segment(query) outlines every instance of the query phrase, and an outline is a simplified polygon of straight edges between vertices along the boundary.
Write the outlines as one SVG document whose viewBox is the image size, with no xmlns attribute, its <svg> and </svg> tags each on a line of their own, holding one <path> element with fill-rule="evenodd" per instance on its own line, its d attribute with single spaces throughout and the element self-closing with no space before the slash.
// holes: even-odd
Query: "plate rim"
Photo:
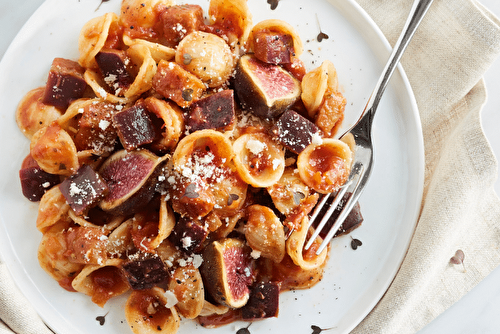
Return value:
<svg viewBox="0 0 500 334">
<path fill-rule="evenodd" d="M 380 296 L 374 300 L 371 306 L 367 306 L 363 314 L 360 314 L 360 320 L 349 329 L 349 331 L 358 325 L 371 311 L 381 299 L 386 292 L 399 270 L 408 250 L 415 230 L 417 226 L 422 204 L 424 183 L 425 161 L 424 141 L 419 112 L 415 97 L 409 81 L 403 68 L 403 64 L 399 64 L 396 72 L 393 76 L 399 76 L 406 88 L 413 112 L 414 124 L 417 128 L 415 129 L 418 137 L 418 142 L 416 146 L 419 152 L 419 156 L 418 160 L 420 164 L 417 177 L 418 181 L 417 197 L 412 232 L 405 245 L 405 251 L 401 254 L 393 273 L 386 284 L 387 286 L 380 292 Z M 371 27 L 371 33 L 374 33 L 381 40 L 388 56 L 391 49 L 390 45 L 385 36 L 373 20 L 359 4 L 353 0 L 328 0 L 335 7 L 342 6 L 349 7 L 362 17 L 365 23 Z M 5 52 L 0 63 L 0 70 L 5 62 L 4 59 L 8 59 L 18 43 L 22 40 L 23 36 L 29 34 L 30 27 L 37 17 L 41 15 L 45 6 L 51 6 L 59 0 L 45 0 L 22 26 Z M 15 277 L 20 274 L 13 267 L 11 263 L 20 261 L 13 247 L 11 236 L 6 233 L 5 225 L 0 222 L 0 226 L 3 233 L 0 233 L 0 240 L 7 240 L 8 244 L 2 242 L 0 248 L 0 255 L 11 275 Z M 26 275 L 28 281 L 32 284 L 34 289 L 38 290 L 31 277 Z M 42 319 L 47 323 L 49 321 L 37 310 Z M 24 295 L 26 295 L 17 281 L 15 283 Z M 44 300 L 46 299 L 42 292 L 38 291 Z M 30 299 L 30 303 L 34 306 Z M 29 300 L 28 296 L 25 297 Z"/>
</svg>

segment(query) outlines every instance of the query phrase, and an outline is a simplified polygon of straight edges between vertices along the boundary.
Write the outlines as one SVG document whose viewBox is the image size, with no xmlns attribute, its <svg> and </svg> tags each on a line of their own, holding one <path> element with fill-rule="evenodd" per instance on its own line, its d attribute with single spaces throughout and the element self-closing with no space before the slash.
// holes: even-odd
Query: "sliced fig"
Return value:
<svg viewBox="0 0 500 334">
<path fill-rule="evenodd" d="M 190 254 L 200 251 L 203 243 L 206 239 L 209 232 L 208 228 L 196 220 L 186 217 L 182 217 L 176 224 L 172 232 L 169 237 L 169 240 L 181 250 L 185 253 Z"/>
<path fill-rule="evenodd" d="M 95 59 L 106 84 L 118 95 L 128 88 L 134 80 L 127 68 L 127 64 L 131 63 L 125 51 L 113 49 L 101 49 L 101 51 L 96 54 Z"/>
<path fill-rule="evenodd" d="M 51 105 L 61 109 L 66 109 L 72 101 L 83 97 L 87 85 L 83 77 L 85 69 L 76 62 L 74 61 L 62 58 L 55 58 L 52 63 L 48 76 L 44 96 L 42 102 L 47 105 Z"/>
<path fill-rule="evenodd" d="M 185 5 L 175 5 L 167 7 L 160 15 L 160 19 L 163 26 L 163 36 L 167 45 L 174 48 L 185 36 L 194 31 L 197 31 L 204 26 L 203 9 L 198 5 L 191 5 L 187 4 Z"/>
<path fill-rule="evenodd" d="M 254 53 L 257 58 L 265 63 L 278 64 L 290 63 L 293 55 L 294 55 L 293 39 L 291 35 L 277 32 L 265 31 L 260 31 L 253 34 L 253 41 Z"/>
<path fill-rule="evenodd" d="M 152 143 L 156 136 L 154 124 L 142 100 L 138 100 L 132 107 L 126 108 L 121 111 L 114 114 L 113 117 L 113 124 L 117 130 L 120 141 L 126 150 L 133 150 L 143 145 Z"/>
<path fill-rule="evenodd" d="M 315 124 L 293 110 L 288 110 L 283 113 L 275 124 L 270 130 L 272 135 L 291 151 L 298 154 L 316 139 L 321 139 L 320 130 Z"/>
<path fill-rule="evenodd" d="M 132 213 L 142 208 L 148 204 L 155 194 L 155 185 L 162 166 L 169 156 L 159 157 L 146 149 L 142 149 L 129 152 L 125 150 L 118 151 L 107 159 L 99 170 L 99 173 L 108 185 L 109 191 L 107 196 L 98 204 L 103 210 L 114 214 L 127 215 Z"/>
<path fill-rule="evenodd" d="M 212 298 L 217 302 L 232 308 L 240 308 L 246 304 L 249 298 L 250 292 L 249 287 L 253 282 L 255 277 L 254 268 L 254 261 L 250 255 L 251 249 L 241 240 L 233 238 L 225 238 L 220 240 L 212 242 L 204 248 L 203 257 L 203 262 L 200 268 L 206 287 Z"/>
<path fill-rule="evenodd" d="M 252 288 L 248 302 L 242 309 L 242 318 L 245 320 L 252 320 L 261 319 L 278 316 L 279 306 L 279 295 L 280 291 L 278 283 L 273 282 L 262 282 Z"/>
<path fill-rule="evenodd" d="M 91 208 L 95 206 L 108 192 L 108 187 L 102 178 L 88 165 L 83 165 L 78 169 L 76 173 L 65 179 L 59 186 L 61 192 L 70 206 L 72 208 L 76 215 L 81 215 L 87 212 Z"/>
<path fill-rule="evenodd" d="M 159 256 L 155 254 L 138 253 L 135 258 L 122 265 L 126 277 L 130 285 L 133 290 L 140 290 L 149 289 L 161 283 L 165 282 L 168 278 L 168 273 L 165 264 Z"/>
<path fill-rule="evenodd" d="M 222 131 L 227 130 L 235 121 L 235 113 L 234 94 L 233 90 L 224 90 L 222 91 L 203 98 L 191 105 L 187 122 L 187 125 L 192 132 L 204 129 L 212 129 Z"/>
<path fill-rule="evenodd" d="M 60 182 L 60 176 L 48 173 L 42 170 L 36 161 L 29 155 L 24 160 L 20 170 L 19 171 L 19 175 L 21 183 L 22 192 L 25 197 L 31 201 L 35 202 L 40 201 L 45 192 Z"/>
<path fill-rule="evenodd" d="M 237 95 L 243 108 L 251 111 L 258 116 L 268 118 L 273 118 L 278 116 L 286 110 L 300 98 L 301 91 L 300 82 L 284 69 L 277 65 L 265 63 L 259 60 L 254 55 L 246 55 L 241 57 L 237 65 L 234 84 Z"/>
</svg>

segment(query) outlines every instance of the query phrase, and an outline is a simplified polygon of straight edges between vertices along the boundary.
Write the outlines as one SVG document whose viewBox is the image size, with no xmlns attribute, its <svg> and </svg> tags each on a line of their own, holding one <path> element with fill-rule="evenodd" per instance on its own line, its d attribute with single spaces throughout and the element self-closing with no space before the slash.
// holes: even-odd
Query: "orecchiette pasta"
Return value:
<svg viewBox="0 0 500 334">
<path fill-rule="evenodd" d="M 162 44 L 158 43 L 151 42 L 146 40 L 137 38 L 138 39 L 131 39 L 129 36 L 125 35 L 123 37 L 123 41 L 127 46 L 131 47 L 134 45 L 140 45 L 148 48 L 150 52 L 152 57 L 157 63 L 161 61 L 159 60 L 164 60 L 169 61 L 175 57 L 175 49 L 166 46 Z"/>
<path fill-rule="evenodd" d="M 220 37 L 214 34 L 197 31 L 188 35 L 181 41 L 177 47 L 175 57 L 176 62 L 195 75 L 210 87 L 217 87 L 227 82 L 234 68 L 233 56 L 231 50 L 226 42 Z"/>
<path fill-rule="evenodd" d="M 127 99 L 132 97 L 137 96 L 152 88 L 152 80 L 156 72 L 157 66 L 155 61 L 152 56 L 149 48 L 141 44 L 132 44 L 127 51 L 133 62 L 139 67 L 139 71 L 130 87 L 126 90 L 124 94 Z"/>
<path fill-rule="evenodd" d="M 251 30 L 248 43 L 249 43 L 249 49 L 252 50 L 254 49 L 254 39 L 256 34 L 260 32 L 269 32 L 281 34 L 288 35 L 292 38 L 293 44 L 294 54 L 293 56 L 298 58 L 303 52 L 303 46 L 302 41 L 296 30 L 288 23 L 284 21 L 276 19 L 270 19 L 259 22 Z"/>
<path fill-rule="evenodd" d="M 29 139 L 40 129 L 46 127 L 61 116 L 61 112 L 56 108 L 52 106 L 43 104 L 41 100 L 44 93 L 45 87 L 41 87 L 32 90 L 28 93 L 25 96 L 20 102 L 16 111 L 16 121 L 18 126 L 25 136 Z"/>
<path fill-rule="evenodd" d="M 322 194 L 334 193 L 347 180 L 353 160 L 354 138 L 332 139 L 344 116 L 346 100 L 340 92 L 336 70 L 329 60 L 307 74 L 305 65 L 299 58 L 304 48 L 298 32 L 288 23 L 275 19 L 265 20 L 252 27 L 252 17 L 246 0 L 210 0 L 206 18 L 200 5 L 174 4 L 173 0 L 122 0 L 119 13 L 109 13 L 89 20 L 81 30 L 78 41 L 79 62 L 57 57 L 52 64 L 46 86 L 29 91 L 20 102 L 16 111 L 16 124 L 30 141 L 30 151 L 21 167 L 20 176 L 24 195 L 32 201 L 40 201 L 36 226 L 42 234 L 37 256 L 40 266 L 66 290 L 86 294 L 102 308 L 109 299 L 122 294 L 126 294 L 125 317 L 133 333 L 176 333 L 182 318 L 195 319 L 204 327 L 216 327 L 232 321 L 268 317 L 254 303 L 274 309 L 268 316 L 278 316 L 277 303 L 260 290 L 264 287 L 280 291 L 310 288 L 321 280 L 328 256 L 326 249 L 318 257 L 315 253 L 320 237 L 307 252 L 303 246 L 313 230 L 308 227 L 309 216 Z M 258 90 L 262 94 L 254 100 L 247 98 Z M 273 74 L 278 72 L 284 76 L 280 82 Z"/>
<path fill-rule="evenodd" d="M 66 230 L 68 227 L 68 222 L 63 221 L 53 225 L 44 232 L 38 250 L 38 260 L 41 267 L 64 288 L 70 291 L 74 291 L 71 284 L 76 275 L 81 271 L 85 264 L 76 263 L 69 261 L 66 255 L 68 249 L 68 245 L 66 237 Z"/>
<path fill-rule="evenodd" d="M 280 179 L 283 173 L 285 166 L 285 156 L 284 151 L 280 145 L 273 141 L 270 136 L 264 133 L 251 133 L 241 135 L 233 144 L 233 149 L 235 153 L 235 157 L 234 161 L 238 172 L 242 179 L 254 187 L 267 187 L 272 185 Z"/>
<path fill-rule="evenodd" d="M 70 208 L 60 190 L 59 187 L 53 187 L 42 196 L 38 209 L 38 214 L 36 224 L 38 230 L 43 233 L 49 228 L 57 223 L 62 220 L 69 220 L 67 214 Z"/>
<path fill-rule="evenodd" d="M 326 261 L 327 255 L 327 249 L 323 250 L 319 255 L 316 255 L 316 251 L 322 241 L 319 236 L 307 251 L 303 250 L 307 236 L 310 231 L 308 227 L 308 218 L 304 217 L 299 228 L 294 230 L 286 242 L 286 251 L 294 263 L 301 268 L 305 270 L 311 270 L 319 268 Z"/>
<path fill-rule="evenodd" d="M 159 287 L 155 287 L 147 290 L 134 290 L 129 297 L 125 306 L 125 316 L 133 332 L 137 334 L 159 333 L 163 333 L 167 334 L 174 333 L 178 330 L 180 323 L 180 319 L 175 307 L 167 307 L 168 302 L 165 291 Z"/>
<path fill-rule="evenodd" d="M 259 205 L 253 205 L 247 208 L 247 221 L 245 233 L 246 240 L 252 249 L 259 255 L 270 259 L 277 263 L 281 262 L 285 254 L 285 238 L 284 227 L 279 219 L 270 208 Z"/>
<path fill-rule="evenodd" d="M 297 166 L 302 180 L 310 187 L 320 193 L 328 193 L 336 191 L 346 182 L 349 175 L 352 158 L 352 153 L 348 145 L 339 140 L 327 138 L 320 144 L 312 144 L 299 154 L 297 162 Z"/>
<path fill-rule="evenodd" d="M 230 46 L 235 47 L 239 45 L 244 45 L 248 38 L 252 25 L 252 16 L 249 10 L 248 5 L 246 0 L 211 0 L 208 12 L 210 23 L 220 30 L 228 38 Z"/>
<path fill-rule="evenodd" d="M 67 176 L 73 174 L 78 169 L 79 165 L 76 147 L 70 135 L 57 124 L 57 122 L 53 122 L 52 124 L 37 131 L 32 138 L 30 148 L 31 155 L 42 169 L 48 173 Z"/>
<path fill-rule="evenodd" d="M 193 319 L 200 315 L 205 303 L 205 296 L 202 278 L 198 269 L 194 267 L 195 266 L 191 264 L 184 267 L 180 266 L 173 271 L 168 287 L 168 291 L 171 291 L 175 296 L 177 300 L 176 308 L 181 316 L 188 319 Z"/>
<path fill-rule="evenodd" d="M 310 117 L 313 118 L 316 114 L 321 104 L 328 89 L 329 89 L 333 92 L 338 92 L 338 83 L 337 72 L 332 62 L 325 60 L 322 65 L 306 74 L 302 81 L 302 93 L 301 97 Z"/>
<path fill-rule="evenodd" d="M 79 63 L 84 67 L 91 68 L 95 68 L 97 65 L 94 57 L 105 45 L 112 25 L 118 24 L 118 16 L 114 13 L 106 13 L 108 14 L 92 19 L 85 24 L 81 31 L 79 39 L 79 48 L 80 54 Z"/>
<path fill-rule="evenodd" d="M 93 302 L 102 307 L 110 299 L 124 293 L 130 289 L 129 285 L 120 268 L 122 260 L 118 259 L 112 259 L 107 261 L 102 265 L 86 265 L 72 281 L 72 287 L 77 291 L 85 294 L 91 296 Z"/>
</svg>

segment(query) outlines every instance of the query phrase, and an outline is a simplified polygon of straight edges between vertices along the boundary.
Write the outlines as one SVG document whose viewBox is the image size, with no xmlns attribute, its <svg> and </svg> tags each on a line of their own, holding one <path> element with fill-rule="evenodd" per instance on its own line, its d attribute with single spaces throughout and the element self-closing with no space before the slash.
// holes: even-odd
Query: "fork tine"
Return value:
<svg viewBox="0 0 500 334">
<path fill-rule="evenodd" d="M 335 222 L 329 231 L 327 235 L 323 240 L 316 252 L 318 256 L 327 246 L 349 214 L 356 203 L 358 196 L 355 194 L 362 179 L 365 170 L 363 164 L 355 170 L 358 179 L 351 193 L 348 198 Z M 327 213 L 323 218 L 326 222 L 330 217 L 332 213 Z M 317 229 L 318 234 L 322 230 Z M 353 178 L 349 181 L 351 182 L 355 179 Z M 346 191 L 350 187 L 345 187 Z M 331 207 L 328 211 L 330 212 Z M 335 205 L 334 209 L 337 207 Z M 311 240 L 308 241 L 311 242 Z"/>
<path fill-rule="evenodd" d="M 322 219 L 319 224 L 315 229 L 314 233 L 309 239 L 305 247 L 305 250 L 308 250 L 311 246 L 316 238 L 324 227 L 328 221 L 328 219 L 332 214 L 339 204 L 352 182 L 352 178 L 340 188 L 336 195 L 334 200 L 325 214 L 324 214 Z M 316 207 L 314 212 L 309 221 L 309 228 L 313 224 L 315 219 L 325 204 L 332 194 L 329 194 L 324 196 L 320 203 L 318 203 Z"/>
</svg>

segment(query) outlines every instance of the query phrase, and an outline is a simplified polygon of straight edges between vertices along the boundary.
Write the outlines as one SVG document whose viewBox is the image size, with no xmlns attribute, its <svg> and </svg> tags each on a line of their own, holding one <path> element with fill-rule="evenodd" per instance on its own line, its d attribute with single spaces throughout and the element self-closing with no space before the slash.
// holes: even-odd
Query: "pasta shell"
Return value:
<svg viewBox="0 0 500 334">
<path fill-rule="evenodd" d="M 302 200 L 309 195 L 310 189 L 302 180 L 297 170 L 291 167 L 287 167 L 279 181 L 267 188 L 267 190 L 273 201 L 273 203 L 280 212 L 286 215 L 299 206 Z"/>
<path fill-rule="evenodd" d="M 76 215 L 74 211 L 71 208 L 68 212 L 69 217 L 73 220 L 73 222 L 81 226 L 88 227 L 100 228 L 107 231 L 111 231 L 115 229 L 120 225 L 121 225 L 124 220 L 124 216 L 112 216 L 110 221 L 103 225 L 97 225 L 88 220 L 81 216 Z M 102 215 L 103 214 L 105 213 L 101 211 Z"/>
<path fill-rule="evenodd" d="M 97 64 L 95 60 L 95 55 L 104 47 L 112 24 L 118 24 L 118 16 L 114 13 L 110 12 L 105 14 L 102 16 L 91 19 L 85 24 L 80 33 L 78 44 L 80 53 L 79 62 L 81 66 L 88 68 L 96 68 Z"/>
<path fill-rule="evenodd" d="M 306 215 L 302 221 L 299 228 L 294 230 L 286 242 L 286 251 L 295 264 L 304 270 L 312 270 L 321 267 L 326 260 L 328 251 L 329 248 L 325 248 L 319 255 L 316 255 L 316 251 L 321 243 L 322 239 L 318 237 L 310 248 L 306 251 L 303 249 L 306 239 L 311 232 L 308 228 L 308 218 Z"/>
<path fill-rule="evenodd" d="M 303 46 L 302 41 L 296 30 L 288 23 L 282 20 L 276 19 L 268 19 L 260 22 L 255 25 L 252 29 L 249 36 L 248 43 L 249 44 L 248 49 L 253 51 L 253 34 L 260 32 L 272 32 L 290 35 L 292 37 L 294 50 L 294 56 L 298 58 L 303 52 Z"/>
<path fill-rule="evenodd" d="M 102 308 L 109 299 L 120 295 L 131 289 L 125 276 L 124 276 L 120 267 L 122 260 L 118 259 L 112 259 L 107 261 L 102 266 L 96 265 L 86 265 L 78 275 L 74 279 L 72 282 L 72 287 L 77 291 L 92 297 L 92 301 Z"/>
<path fill-rule="evenodd" d="M 216 305 L 209 302 L 205 300 L 204 302 L 202 311 L 200 312 L 200 316 L 206 316 L 215 315 L 213 314 L 221 315 L 226 313 L 230 310 L 227 306 L 221 305 Z"/>
<path fill-rule="evenodd" d="M 47 126 L 57 119 L 61 116 L 61 112 L 55 107 L 43 104 L 41 101 L 44 95 L 45 87 L 41 87 L 32 90 L 25 95 L 18 105 L 16 112 L 16 121 L 19 128 L 24 135 L 29 139 L 40 129 Z"/>
<path fill-rule="evenodd" d="M 175 104 L 153 97 L 149 97 L 144 100 L 147 109 L 153 113 L 163 121 L 162 128 L 162 138 L 158 141 L 152 144 L 155 150 L 164 151 L 169 151 L 175 148 L 180 139 L 180 138 L 184 131 L 184 118 L 181 109 Z"/>
<path fill-rule="evenodd" d="M 171 234 L 176 222 L 174 213 L 167 203 L 164 196 L 160 201 L 160 211 L 158 215 L 150 215 L 152 216 L 141 214 L 137 214 L 134 216 L 133 223 L 132 236 L 136 245 L 141 251 L 152 252 Z"/>
<path fill-rule="evenodd" d="M 208 11 L 210 23 L 218 29 L 222 30 L 222 33 L 225 34 L 229 41 L 229 43 L 232 47 L 236 47 L 238 45 L 245 45 L 252 27 L 252 16 L 248 7 L 247 0 L 211 0 Z"/>
<path fill-rule="evenodd" d="M 247 221 L 245 231 L 245 237 L 251 248 L 265 258 L 269 258 L 276 263 L 282 262 L 285 254 L 285 236 L 283 224 L 269 207 L 258 205 L 252 205 L 247 208 Z"/>
<path fill-rule="evenodd" d="M 177 332 L 180 324 L 180 318 L 175 307 L 166 307 L 168 301 L 164 290 L 158 287 L 145 290 L 134 290 L 129 297 L 125 306 L 125 313 L 126 319 L 134 334 L 172 334 Z"/>
<path fill-rule="evenodd" d="M 194 319 L 200 314 L 203 308 L 205 295 L 203 283 L 201 275 L 198 269 L 191 265 L 176 268 L 171 274 L 169 283 L 168 290 L 173 292 L 177 298 L 178 302 L 175 306 L 180 315 L 188 319 Z"/>
<path fill-rule="evenodd" d="M 216 203 L 214 193 L 221 189 L 220 185 L 232 172 L 232 165 L 231 161 L 234 154 L 232 149 L 231 142 L 220 132 L 213 130 L 201 130 L 192 133 L 181 140 L 173 154 L 171 161 L 171 167 L 173 174 L 167 180 L 171 185 L 170 189 L 172 202 L 172 206 L 176 212 L 194 217 L 204 216 L 210 212 L 214 207 Z M 227 204 L 229 194 L 226 193 L 225 199 Z"/>
<path fill-rule="evenodd" d="M 36 224 L 38 230 L 43 233 L 48 229 L 59 221 L 67 219 L 67 214 L 70 207 L 67 203 L 65 198 L 62 194 L 58 186 L 55 186 L 50 189 L 43 195 L 39 204 L 38 210 L 38 214 Z"/>
<path fill-rule="evenodd" d="M 235 153 L 234 162 L 239 175 L 247 183 L 255 187 L 268 187 L 272 185 L 280 179 L 284 171 L 285 165 L 285 156 L 284 149 L 278 144 L 272 140 L 270 136 L 265 133 L 249 133 L 241 136 L 233 143 L 233 149 Z"/>
<path fill-rule="evenodd" d="M 127 35 L 123 35 L 123 40 L 124 44 L 131 47 L 134 45 L 140 45 L 148 48 L 150 52 L 153 59 L 158 63 L 162 60 L 169 61 L 175 57 L 175 49 L 166 46 L 158 43 L 148 41 L 140 38 L 132 39 Z"/>
<path fill-rule="evenodd" d="M 304 104 L 308 112 L 309 117 L 313 119 L 323 101 L 326 92 L 328 88 L 334 92 L 338 92 L 338 81 L 337 72 L 332 62 L 325 60 L 322 65 L 306 74 L 303 78 L 301 85 L 302 90 L 301 97 Z"/>
<path fill-rule="evenodd" d="M 352 153 L 348 145 L 340 140 L 328 138 L 322 140 L 322 144 L 312 144 L 299 154 L 297 161 L 297 166 L 300 176 L 304 183 L 319 193 L 325 194 L 337 191 L 348 179 L 352 162 Z"/>
<path fill-rule="evenodd" d="M 48 173 L 52 174 L 69 176 L 78 170 L 79 165 L 76 147 L 71 137 L 66 131 L 61 128 L 57 122 L 53 122 L 52 124 L 39 130 L 33 135 L 30 146 L 30 151 L 31 155 L 37 162 L 42 169 Z"/>
<path fill-rule="evenodd" d="M 157 41 L 160 37 L 155 27 L 159 22 L 159 11 L 163 7 L 174 5 L 175 1 L 171 0 L 123 0 L 122 3 L 120 13 L 120 23 L 124 28 L 124 35 L 128 36 L 132 39 L 138 38 L 153 41 Z"/>
<path fill-rule="evenodd" d="M 106 245 L 106 250 L 108 257 L 113 258 L 119 258 L 127 255 L 128 253 L 133 251 L 135 247 L 133 242 L 131 233 L 133 226 L 133 218 L 132 218 L 125 221 L 121 224 L 114 230 L 111 233 L 108 237 L 108 241 Z"/>
<path fill-rule="evenodd" d="M 97 97 L 103 100 L 111 103 L 123 105 L 132 104 L 134 100 L 130 98 L 124 97 L 120 97 L 113 94 L 107 92 L 105 88 L 105 84 L 99 74 L 91 69 L 87 69 L 84 74 L 84 78 L 85 82 L 89 85 Z"/>
<path fill-rule="evenodd" d="M 134 44 L 127 49 L 127 53 L 135 64 L 139 67 L 139 71 L 130 87 L 126 90 L 124 94 L 126 98 L 132 98 L 138 96 L 152 88 L 152 81 L 157 69 L 156 63 L 152 56 L 149 48 L 141 44 Z"/>
<path fill-rule="evenodd" d="M 46 272 L 64 288 L 69 291 L 74 291 L 71 284 L 74 278 L 82 269 L 84 265 L 70 262 L 65 254 L 68 251 L 65 232 L 68 226 L 68 222 L 63 221 L 53 225 L 44 232 L 38 250 L 38 260 L 42 269 Z"/>
<path fill-rule="evenodd" d="M 220 37 L 214 34 L 199 31 L 195 31 L 186 36 L 179 44 L 176 50 L 175 61 L 184 68 L 199 78 L 210 87 L 218 87 L 225 83 L 230 77 L 233 71 L 235 64 L 231 50 L 227 43 Z"/>
</svg>

